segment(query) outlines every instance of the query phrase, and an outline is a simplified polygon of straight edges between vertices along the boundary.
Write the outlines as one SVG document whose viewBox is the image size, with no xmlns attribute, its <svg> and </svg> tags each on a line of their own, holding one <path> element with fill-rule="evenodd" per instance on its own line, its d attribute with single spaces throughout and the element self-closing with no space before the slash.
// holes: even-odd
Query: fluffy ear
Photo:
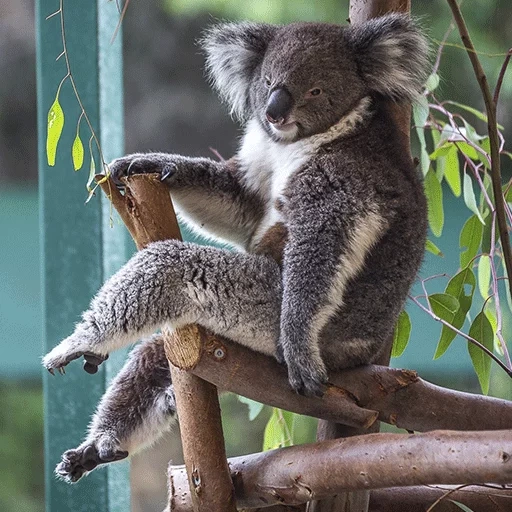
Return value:
<svg viewBox="0 0 512 512">
<path fill-rule="evenodd" d="M 344 33 L 348 46 L 354 53 L 360 73 L 370 89 L 396 101 L 415 99 L 419 94 L 428 74 L 428 60 L 429 49 L 425 38 L 417 27 L 413 23 L 410 17 L 404 14 L 393 13 L 382 17 L 376 18 L 360 24 L 355 24 L 347 28 Z"/>
<path fill-rule="evenodd" d="M 206 53 L 206 69 L 211 82 L 222 98 L 229 105 L 231 114 L 241 119 L 246 118 L 249 96 L 249 89 L 254 72 L 263 59 L 266 49 L 276 30 L 276 26 L 265 24 L 244 22 L 242 23 L 228 23 L 215 25 L 207 30 L 200 42 Z"/>
</svg>

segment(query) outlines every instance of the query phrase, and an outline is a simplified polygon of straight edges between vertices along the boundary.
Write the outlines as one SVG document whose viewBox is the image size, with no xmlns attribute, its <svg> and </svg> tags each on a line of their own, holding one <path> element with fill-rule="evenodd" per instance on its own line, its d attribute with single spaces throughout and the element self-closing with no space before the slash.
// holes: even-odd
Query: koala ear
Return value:
<svg viewBox="0 0 512 512">
<path fill-rule="evenodd" d="M 413 23 L 410 17 L 404 14 L 393 13 L 382 17 L 372 19 L 366 22 L 349 26 L 344 32 L 345 39 L 349 47 L 353 52 L 361 75 L 370 89 L 384 96 L 396 101 L 403 100 L 413 100 L 418 96 L 427 77 L 429 48 L 425 38 L 420 31 Z"/>
<path fill-rule="evenodd" d="M 206 53 L 206 69 L 211 82 L 222 98 L 229 105 L 231 114 L 241 119 L 246 118 L 249 99 L 249 89 L 255 70 L 261 63 L 269 43 L 273 37 L 277 27 L 272 25 L 256 23 L 244 22 L 242 23 L 228 23 L 215 25 L 207 30 L 200 42 L 202 47 Z"/>
</svg>

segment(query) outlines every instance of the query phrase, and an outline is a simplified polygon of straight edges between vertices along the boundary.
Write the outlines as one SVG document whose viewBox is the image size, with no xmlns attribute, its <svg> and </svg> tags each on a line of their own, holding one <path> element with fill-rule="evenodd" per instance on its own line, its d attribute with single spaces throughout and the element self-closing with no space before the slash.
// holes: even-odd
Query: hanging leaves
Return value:
<svg viewBox="0 0 512 512">
<path fill-rule="evenodd" d="M 489 291 L 491 275 L 490 256 L 486 254 L 482 254 L 479 260 L 478 267 L 478 285 L 480 294 L 485 301 L 489 295 Z"/>
<path fill-rule="evenodd" d="M 480 348 L 472 343 L 468 341 L 468 350 L 483 393 L 487 395 L 489 390 L 490 372 L 492 359 Z M 492 326 L 485 314 L 482 312 L 477 315 L 472 324 L 469 331 L 469 336 L 473 338 L 491 351 L 493 351 L 494 341 L 494 334 Z"/>
<path fill-rule="evenodd" d="M 249 415 L 249 420 L 252 421 L 259 415 L 264 408 L 264 404 L 257 402 L 246 397 L 240 396 L 238 396 L 238 400 L 242 403 L 246 404 L 248 406 L 249 410 L 248 417 Z"/>
<path fill-rule="evenodd" d="M 452 144 L 449 149 L 446 155 L 444 165 L 444 176 L 447 182 L 453 193 L 456 197 L 460 197 L 461 193 L 461 184 L 458 153 L 456 145 Z"/>
<path fill-rule="evenodd" d="M 75 172 L 82 168 L 84 159 L 84 148 L 78 132 L 77 133 L 72 146 L 72 159 Z"/>
<path fill-rule="evenodd" d="M 463 326 L 466 316 L 471 306 L 476 285 L 476 279 L 472 270 L 468 266 L 450 280 L 445 290 L 445 293 L 455 298 L 459 302 L 459 307 L 449 323 L 459 330 Z M 440 338 L 435 352 L 434 359 L 441 357 L 446 351 L 455 337 L 457 333 L 448 327 L 443 325 Z"/>
<path fill-rule="evenodd" d="M 461 250 L 460 257 L 460 266 L 463 268 L 470 264 L 477 254 L 482 241 L 483 227 L 481 223 L 475 215 L 472 215 L 466 222 L 461 230 L 459 242 Z"/>
<path fill-rule="evenodd" d="M 423 174 L 425 176 L 430 166 L 430 159 L 426 147 L 426 140 L 424 127 L 428 118 L 429 111 L 429 107 L 427 99 L 425 96 L 421 96 L 413 105 L 413 117 L 417 135 L 420 143 L 420 166 Z"/>
<path fill-rule="evenodd" d="M 64 113 L 59 102 L 59 98 L 60 86 L 54 101 L 48 112 L 47 129 L 46 149 L 48 165 L 53 167 L 55 163 L 57 146 L 61 136 L 64 124 Z"/>
<path fill-rule="evenodd" d="M 464 188 L 463 186 L 464 194 L 464 200 L 466 205 L 478 218 L 482 224 L 486 224 L 485 223 L 479 210 L 476 203 L 476 199 L 475 194 L 473 188 L 472 181 L 469 175 L 464 171 Z"/>
<path fill-rule="evenodd" d="M 426 244 L 426 250 L 435 255 L 440 257 L 444 257 L 444 255 L 442 252 L 431 240 L 427 239 Z"/>
<path fill-rule="evenodd" d="M 293 445 L 293 435 L 295 416 L 293 413 L 275 408 L 273 408 L 272 414 L 265 428 L 263 446 L 263 451 L 265 451 L 287 446 Z"/>
<path fill-rule="evenodd" d="M 397 324 L 395 328 L 393 342 L 391 357 L 397 358 L 401 356 L 405 350 L 408 344 L 410 338 L 411 328 L 411 321 L 408 314 L 405 310 L 400 313 Z"/>
<path fill-rule="evenodd" d="M 432 169 L 427 172 L 424 182 L 424 189 L 428 204 L 428 220 L 432 232 L 436 237 L 440 237 L 442 233 L 444 223 L 443 194 L 442 188 L 434 171 Z"/>
</svg>

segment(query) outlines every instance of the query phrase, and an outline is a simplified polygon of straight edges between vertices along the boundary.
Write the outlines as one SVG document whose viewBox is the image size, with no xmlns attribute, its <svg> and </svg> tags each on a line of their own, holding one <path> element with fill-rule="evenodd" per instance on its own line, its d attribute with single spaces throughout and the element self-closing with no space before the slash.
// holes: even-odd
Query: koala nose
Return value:
<svg viewBox="0 0 512 512">
<path fill-rule="evenodd" d="M 283 87 L 280 87 L 273 90 L 270 95 L 267 103 L 266 116 L 268 121 L 273 124 L 283 124 L 291 110 L 293 105 L 293 99 L 290 93 Z"/>
</svg>

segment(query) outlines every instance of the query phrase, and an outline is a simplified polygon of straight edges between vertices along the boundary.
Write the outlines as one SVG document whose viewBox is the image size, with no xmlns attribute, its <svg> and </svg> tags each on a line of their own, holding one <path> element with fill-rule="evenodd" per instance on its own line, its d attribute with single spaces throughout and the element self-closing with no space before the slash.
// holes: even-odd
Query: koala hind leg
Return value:
<svg viewBox="0 0 512 512">
<path fill-rule="evenodd" d="M 84 356 L 88 360 L 95 356 L 98 363 L 111 351 L 121 347 L 163 327 L 175 328 L 190 323 L 200 324 L 218 334 L 269 355 L 275 355 L 278 340 L 282 290 L 280 269 L 274 261 L 264 256 L 240 253 L 171 240 L 153 243 L 133 256 L 129 262 L 105 283 L 91 303 L 90 309 L 84 312 L 82 322 L 77 325 L 74 333 L 59 344 L 42 361 L 49 371 L 60 369 L 74 359 Z"/>
<path fill-rule="evenodd" d="M 87 436 L 81 445 L 64 453 L 54 472 L 61 478 L 72 483 L 76 482 L 84 475 L 100 465 L 121 460 L 156 441 L 160 435 L 171 428 L 176 418 L 176 412 L 174 396 L 168 364 L 164 351 L 162 338 L 156 335 L 137 346 L 130 354 L 127 361 L 119 374 L 115 377 L 102 398 L 88 428 Z"/>
</svg>

